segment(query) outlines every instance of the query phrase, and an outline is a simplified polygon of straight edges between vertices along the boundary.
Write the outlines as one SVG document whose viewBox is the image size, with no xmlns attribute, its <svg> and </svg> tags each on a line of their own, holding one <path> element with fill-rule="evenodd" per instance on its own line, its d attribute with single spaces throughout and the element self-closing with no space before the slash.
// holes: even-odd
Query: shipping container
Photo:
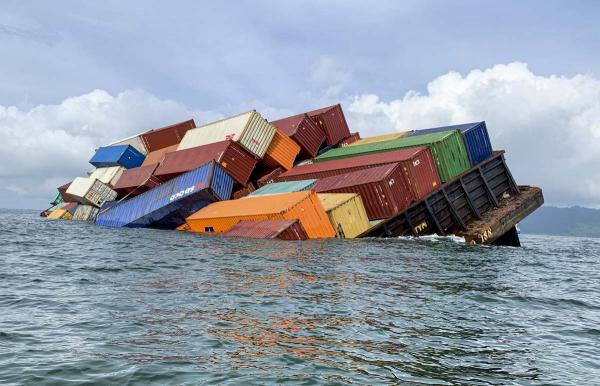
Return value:
<svg viewBox="0 0 600 386">
<path fill-rule="evenodd" d="M 179 145 L 178 150 L 182 150 L 227 140 L 231 140 L 236 142 L 257 158 L 262 159 L 270 144 L 276 132 L 276 128 L 272 125 L 258 113 L 253 110 L 248 112 L 205 125 L 188 131 L 187 132 Z"/>
<path fill-rule="evenodd" d="M 419 200 L 439 187 L 441 183 L 434 159 L 429 148 L 425 147 L 412 148 L 372 154 L 317 163 L 310 165 L 298 166 L 276 177 L 275 181 L 291 181 L 312 178 L 319 179 L 347 173 L 359 170 L 363 170 L 379 166 L 398 162 L 402 164 L 406 182 L 410 189 L 414 200 Z"/>
<path fill-rule="evenodd" d="M 78 221 L 94 222 L 98 213 L 99 213 L 100 209 L 96 207 L 89 205 L 78 205 L 75 211 L 72 219 Z"/>
<path fill-rule="evenodd" d="M 63 200 L 63 202 L 78 202 L 78 200 L 70 195 L 66 193 L 72 181 L 71 181 L 57 188 L 58 191 Z"/>
<path fill-rule="evenodd" d="M 156 164 L 160 164 L 163 160 L 166 154 L 173 152 L 177 150 L 178 144 L 174 145 L 157 150 L 148 153 L 141 166 L 146 166 Z"/>
<path fill-rule="evenodd" d="M 227 140 L 196 147 L 180 150 L 167 154 L 153 175 L 165 181 L 214 160 L 220 164 L 238 183 L 245 185 L 248 181 L 257 163 L 256 159 L 236 142 L 231 140 Z"/>
<path fill-rule="evenodd" d="M 287 135 L 300 145 L 301 149 L 300 156 L 311 158 L 316 156 L 321 146 L 326 140 L 326 135 L 316 123 L 306 114 L 300 114 L 271 122 L 276 127 Z"/>
<path fill-rule="evenodd" d="M 139 134 L 133 136 L 113 142 L 107 145 L 108 147 L 116 146 L 129 145 L 133 147 L 141 153 L 145 155 L 148 151 L 145 147 L 139 135 Z"/>
<path fill-rule="evenodd" d="M 179 144 L 187 131 L 196 127 L 194 120 L 191 119 L 186 121 L 164 127 L 158 129 L 154 129 L 144 133 L 139 136 L 148 152 L 153 152 L 168 147 Z"/>
<path fill-rule="evenodd" d="M 143 193 L 159 185 L 162 181 L 153 175 L 158 165 L 156 164 L 150 164 L 152 165 L 142 166 L 135 168 L 125 170 L 120 178 L 114 186 L 114 190 L 118 193 L 119 197 L 133 197 Z"/>
<path fill-rule="evenodd" d="M 295 218 L 290 220 L 276 220 L 240 221 L 228 230 L 220 235 L 224 237 L 240 237 L 264 239 L 299 240 L 307 240 L 308 236 L 301 223 Z"/>
<path fill-rule="evenodd" d="M 53 200 L 50 203 L 51 206 L 55 206 L 56 205 L 64 202 L 64 200 L 60 193 L 57 193 L 57 194 Z"/>
<path fill-rule="evenodd" d="M 388 218 L 407 208 L 413 200 L 411 193 L 405 183 L 401 163 L 395 163 L 335 176 L 325 178 L 318 181 L 314 188 L 317 193 L 355 193 L 360 194 L 369 218 L 369 220 Z"/>
<path fill-rule="evenodd" d="M 350 136 L 350 131 L 340 104 L 335 105 L 315 110 L 305 113 L 326 133 L 326 141 L 327 145 L 336 145 L 344 139 Z"/>
<path fill-rule="evenodd" d="M 348 146 L 353 146 L 372 143 L 389 141 L 411 135 L 415 131 L 406 131 L 402 132 L 397 132 L 389 134 L 380 135 L 363 138 L 361 138 Z"/>
<path fill-rule="evenodd" d="M 96 179 L 85 177 L 76 177 L 65 192 L 76 199 L 81 203 L 101 207 L 104 202 L 113 200 L 117 197 L 117 193 L 107 185 Z"/>
<path fill-rule="evenodd" d="M 95 168 L 89 175 L 89 177 L 97 179 L 113 188 L 123 173 L 126 169 L 121 166 L 114 166 L 110 167 Z"/>
<path fill-rule="evenodd" d="M 244 197 L 256 190 L 253 183 L 249 182 L 244 186 L 240 188 L 239 188 L 232 193 L 232 199 L 239 199 Z"/>
<path fill-rule="evenodd" d="M 60 209 L 63 209 L 67 211 L 72 214 L 74 214 L 77 208 L 80 204 L 76 202 L 69 202 L 71 203 L 67 203 Z"/>
<path fill-rule="evenodd" d="M 58 209 L 53 211 L 46 217 L 49 219 L 56 219 L 71 220 L 73 216 L 70 212 L 64 209 Z"/>
<path fill-rule="evenodd" d="M 263 158 L 262 163 L 267 166 L 275 168 L 280 166 L 287 170 L 292 169 L 294 162 L 300 151 L 300 146 L 293 140 L 281 131 L 278 128 Z"/>
<path fill-rule="evenodd" d="M 298 219 L 303 226 L 310 238 L 328 238 L 335 237 L 335 233 L 323 208 L 315 193 L 311 191 L 305 191 L 265 196 L 259 196 L 237 200 L 217 202 L 202 209 L 187 218 L 187 222 L 192 232 L 209 233 L 220 233 L 228 230 L 240 221 L 245 220 L 290 219 Z"/>
<path fill-rule="evenodd" d="M 259 188 L 271 183 L 275 182 L 276 177 L 283 173 L 283 169 L 280 167 L 259 176 L 256 181 L 256 186 L 260 187 Z"/>
<path fill-rule="evenodd" d="M 358 132 L 354 132 L 348 137 L 342 140 L 339 144 L 340 147 L 350 146 L 351 144 L 355 143 L 361 139 L 360 135 Z"/>
<path fill-rule="evenodd" d="M 419 135 L 443 132 L 457 130 L 462 134 L 465 145 L 471 166 L 474 166 L 492 156 L 492 147 L 485 121 L 456 125 L 414 131 L 411 135 Z"/>
<path fill-rule="evenodd" d="M 354 238 L 366 231 L 370 228 L 369 219 L 360 195 L 353 193 L 319 193 L 317 195 L 325 210 L 336 233 L 336 237 L 341 238 Z"/>
<path fill-rule="evenodd" d="M 435 161 L 441 181 L 445 182 L 457 176 L 468 169 L 470 166 L 464 143 L 461 134 L 457 131 L 434 133 L 416 136 L 409 136 L 389 141 L 366 144 L 333 149 L 315 159 L 315 162 L 322 162 L 337 159 L 343 159 L 362 155 L 378 153 L 407 148 L 423 146 L 429 146 Z"/>
<path fill-rule="evenodd" d="M 277 194 L 310 190 L 314 186 L 317 181 L 316 179 L 309 179 L 307 180 L 302 180 L 286 182 L 280 182 L 272 183 L 265 185 L 246 196 L 247 198 L 257 196 L 264 195 Z"/>
<path fill-rule="evenodd" d="M 89 162 L 94 166 L 98 168 L 103 167 L 118 166 L 122 166 L 127 169 L 137 167 L 143 163 L 145 156 L 130 145 L 121 145 L 117 146 L 100 147 L 95 154 Z"/>
<path fill-rule="evenodd" d="M 216 201 L 229 199 L 232 191 L 234 181 L 214 160 L 205 165 L 183 174 L 138 196 L 120 202 L 99 213 L 96 221 L 97 225 L 113 227 L 149 227 L 163 229 L 173 229 L 185 223 L 185 218 L 205 206 Z"/>
</svg>

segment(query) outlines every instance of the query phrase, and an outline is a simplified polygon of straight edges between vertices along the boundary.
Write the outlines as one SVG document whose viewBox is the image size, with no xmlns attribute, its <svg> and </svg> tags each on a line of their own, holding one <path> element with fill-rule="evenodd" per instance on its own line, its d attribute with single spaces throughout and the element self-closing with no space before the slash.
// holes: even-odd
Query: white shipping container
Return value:
<svg viewBox="0 0 600 386">
<path fill-rule="evenodd" d="M 124 167 L 120 166 L 112 166 L 114 167 L 109 167 L 95 168 L 89 175 L 90 178 L 95 178 L 108 185 L 114 187 L 116 183 L 121 176 L 125 169 Z"/>
<path fill-rule="evenodd" d="M 107 145 L 108 146 L 125 145 L 130 145 L 136 149 L 140 152 L 145 155 L 149 152 L 148 151 L 145 146 L 139 135 L 135 135 L 130 137 L 119 140 L 120 141 L 113 142 Z"/>
<path fill-rule="evenodd" d="M 73 216 L 73 220 L 82 221 L 94 222 L 100 210 L 100 209 L 94 206 L 90 205 L 78 205 L 75 212 Z"/>
<path fill-rule="evenodd" d="M 71 195 L 81 203 L 83 204 L 101 207 L 104 202 L 116 199 L 117 193 L 107 185 L 96 179 L 84 177 L 76 177 L 67 190 L 67 194 Z"/>
<path fill-rule="evenodd" d="M 262 158 L 267 150 L 276 132 L 276 128 L 258 113 L 253 110 L 248 112 L 195 128 L 187 131 L 177 149 L 181 150 L 227 140 L 232 140 L 237 142 L 249 152 L 258 158 Z"/>
</svg>

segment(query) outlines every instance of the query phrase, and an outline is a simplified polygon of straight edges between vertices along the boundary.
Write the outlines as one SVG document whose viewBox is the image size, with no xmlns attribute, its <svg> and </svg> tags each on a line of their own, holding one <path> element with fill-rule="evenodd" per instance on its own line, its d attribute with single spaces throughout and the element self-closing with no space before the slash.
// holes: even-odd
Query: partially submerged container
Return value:
<svg viewBox="0 0 600 386">
<path fill-rule="evenodd" d="M 153 174 L 158 165 L 156 164 L 147 165 L 125 170 L 115 185 L 114 190 L 118 193 L 119 197 L 132 197 L 143 193 L 159 185 L 162 181 Z"/>
<path fill-rule="evenodd" d="M 111 167 L 107 167 L 97 168 L 92 171 L 89 176 L 90 178 L 94 178 L 99 180 L 104 183 L 114 188 L 116 183 L 126 169 L 121 166 L 113 166 Z"/>
<path fill-rule="evenodd" d="M 335 105 L 311 111 L 306 113 L 323 131 L 326 135 L 326 141 L 327 145 L 336 145 L 344 139 L 350 136 L 350 131 L 340 104 Z"/>
<path fill-rule="evenodd" d="M 414 136 L 403 137 L 395 140 L 366 144 L 333 149 L 315 159 L 315 162 L 321 162 L 338 159 L 344 159 L 368 154 L 372 154 L 407 148 L 429 146 L 435 161 L 441 181 L 445 182 L 457 176 L 467 170 L 470 166 L 464 143 L 462 137 L 458 131 L 450 131 Z"/>
<path fill-rule="evenodd" d="M 291 138 L 301 146 L 301 156 L 311 158 L 316 156 L 321 146 L 326 141 L 326 135 L 316 123 L 306 114 L 300 114 L 293 116 L 271 122 L 276 127 Z"/>
<path fill-rule="evenodd" d="M 202 209 L 187 218 L 187 223 L 191 231 L 203 233 L 220 233 L 228 230 L 242 220 L 293 219 L 298 219 L 303 226 L 309 238 L 328 238 L 335 237 L 335 233 L 323 208 L 316 194 L 312 191 L 306 191 L 264 196 L 259 196 L 237 200 L 217 202 Z"/>
<path fill-rule="evenodd" d="M 277 194 L 295 192 L 310 190 L 314 186 L 317 181 L 316 179 L 310 179 L 306 180 L 300 180 L 296 181 L 272 183 L 265 185 L 246 196 L 246 198 L 255 196 Z"/>
<path fill-rule="evenodd" d="M 411 135 L 419 135 L 443 132 L 457 130 L 462 134 L 466 149 L 468 154 L 470 165 L 474 166 L 492 156 L 492 147 L 485 121 L 478 122 L 440 127 L 414 131 Z"/>
<path fill-rule="evenodd" d="M 369 219 L 360 195 L 353 193 L 319 193 L 317 195 L 324 208 L 335 231 L 338 238 L 354 238 L 366 231 L 370 228 Z"/>
<path fill-rule="evenodd" d="M 92 205 L 99 207 L 101 207 L 105 201 L 109 201 L 113 200 L 117 197 L 117 193 L 106 184 L 94 178 L 82 177 L 76 177 L 65 192 L 83 204 Z"/>
<path fill-rule="evenodd" d="M 135 148 L 136 150 L 145 155 L 148 151 L 142 141 L 139 134 L 138 134 L 131 136 L 111 143 L 106 146 L 108 146 L 113 147 L 111 146 L 116 146 L 129 145 Z"/>
<path fill-rule="evenodd" d="M 179 145 L 178 150 L 182 150 L 227 140 L 231 140 L 236 142 L 257 158 L 262 159 L 270 144 L 277 129 L 258 113 L 254 110 L 195 128 L 187 132 Z"/>
<path fill-rule="evenodd" d="M 73 215 L 72 220 L 90 222 L 94 222 L 98 213 L 99 213 L 100 209 L 94 206 L 88 205 L 78 205 Z"/>
<path fill-rule="evenodd" d="M 164 127 L 158 129 L 154 129 L 144 133 L 139 136 L 148 152 L 153 152 L 168 147 L 179 144 L 187 131 L 196 127 L 194 120 L 190 119 L 185 121 Z"/>
<path fill-rule="evenodd" d="M 299 240 L 307 240 L 308 236 L 301 223 L 296 219 L 288 220 L 268 220 L 248 221 L 244 220 L 237 223 L 227 231 L 219 235 L 224 237 L 239 237 L 263 239 Z"/>
<path fill-rule="evenodd" d="M 122 166 L 127 169 L 137 167 L 143 163 L 145 156 L 133 147 L 129 145 L 120 145 L 114 146 L 100 147 L 89 162 L 97 168 L 115 166 Z"/>
<path fill-rule="evenodd" d="M 70 212 L 64 209 L 57 209 L 53 211 L 46 217 L 49 219 L 54 219 L 71 220 L 73 216 Z"/>
<path fill-rule="evenodd" d="M 266 165 L 275 168 L 280 166 L 287 170 L 291 169 L 294 165 L 294 162 L 300 151 L 300 146 L 293 140 L 279 129 L 278 128 L 266 152 L 262 161 Z"/>
<path fill-rule="evenodd" d="M 146 166 L 156 164 L 160 164 L 163 160 L 166 154 L 173 152 L 177 150 L 178 144 L 170 146 L 150 152 L 146 156 L 141 166 Z"/>
<path fill-rule="evenodd" d="M 383 219 L 388 218 L 406 209 L 412 201 L 412 195 L 405 183 L 401 163 L 395 163 L 325 178 L 321 180 L 314 186 L 314 190 L 318 193 L 356 193 L 360 195 L 368 215 L 369 220 Z"/>
<path fill-rule="evenodd" d="M 366 144 L 379 142 L 383 142 L 400 138 L 411 135 L 415 131 L 407 131 L 403 132 L 397 132 L 388 134 L 373 136 L 362 138 L 350 144 L 349 146 L 353 146 Z"/>
<path fill-rule="evenodd" d="M 164 229 L 173 229 L 185 223 L 185 218 L 207 205 L 216 201 L 229 199 L 231 194 L 234 181 L 214 160 L 200 167 L 179 176 L 140 195 L 118 203 L 100 212 L 96 220 L 97 225 L 113 227 L 148 227 Z"/>
<path fill-rule="evenodd" d="M 284 172 L 283 168 L 280 167 L 273 170 L 259 176 L 256 181 L 256 184 L 258 187 L 262 187 L 268 184 L 275 182 L 276 178 Z"/>
<path fill-rule="evenodd" d="M 350 146 L 351 144 L 355 143 L 361 139 L 360 135 L 358 132 L 354 132 L 348 137 L 342 140 L 339 144 L 340 147 Z"/>
<path fill-rule="evenodd" d="M 238 183 L 245 185 L 248 181 L 257 163 L 256 159 L 236 142 L 231 140 L 226 140 L 168 153 L 154 173 L 155 176 L 163 180 L 168 180 L 188 171 L 214 160 L 218 162 L 222 168 L 226 170 Z"/>
</svg>

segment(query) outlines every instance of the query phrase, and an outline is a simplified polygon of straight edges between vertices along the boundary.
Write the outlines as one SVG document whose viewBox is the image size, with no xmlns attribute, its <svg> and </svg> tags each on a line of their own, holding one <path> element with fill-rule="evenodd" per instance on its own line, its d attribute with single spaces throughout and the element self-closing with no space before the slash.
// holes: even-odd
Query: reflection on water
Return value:
<svg viewBox="0 0 600 386">
<path fill-rule="evenodd" d="M 0 212 L 3 239 L 0 248 L 6 270 L 0 273 L 0 384 L 61 384 L 85 380 L 101 384 L 280 384 L 284 383 L 343 384 L 589 384 L 591 375 L 598 375 L 599 358 L 600 286 L 598 263 L 600 241 L 588 239 L 525 237 L 526 248 L 485 248 L 443 240 L 376 240 L 293 242 L 224 239 L 164 231 L 103 229 L 77 223 L 43 221 L 31 214 Z"/>
</svg>

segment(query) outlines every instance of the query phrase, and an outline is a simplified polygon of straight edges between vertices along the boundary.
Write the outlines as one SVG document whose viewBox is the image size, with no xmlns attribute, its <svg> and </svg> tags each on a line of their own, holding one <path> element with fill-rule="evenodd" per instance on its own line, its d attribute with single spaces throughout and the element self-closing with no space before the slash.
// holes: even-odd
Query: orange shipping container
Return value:
<svg viewBox="0 0 600 386">
<path fill-rule="evenodd" d="M 170 146 L 160 149 L 152 151 L 147 154 L 145 159 L 141 166 L 144 166 L 161 163 L 163 159 L 166 154 L 177 150 L 178 144 Z"/>
<path fill-rule="evenodd" d="M 235 200 L 216 202 L 207 206 L 190 216 L 186 219 L 191 231 L 203 233 L 218 233 L 226 231 L 242 220 L 293 219 L 298 219 L 303 226 L 309 238 L 330 238 L 335 237 L 335 232 L 321 203 L 314 191 L 297 192 L 264 196 L 248 197 L 242 200 Z"/>
<path fill-rule="evenodd" d="M 301 149 L 297 143 L 279 129 L 277 129 L 276 133 L 265 154 L 262 162 L 266 165 L 275 168 L 281 166 L 287 170 L 292 168 L 295 160 Z"/>
</svg>

